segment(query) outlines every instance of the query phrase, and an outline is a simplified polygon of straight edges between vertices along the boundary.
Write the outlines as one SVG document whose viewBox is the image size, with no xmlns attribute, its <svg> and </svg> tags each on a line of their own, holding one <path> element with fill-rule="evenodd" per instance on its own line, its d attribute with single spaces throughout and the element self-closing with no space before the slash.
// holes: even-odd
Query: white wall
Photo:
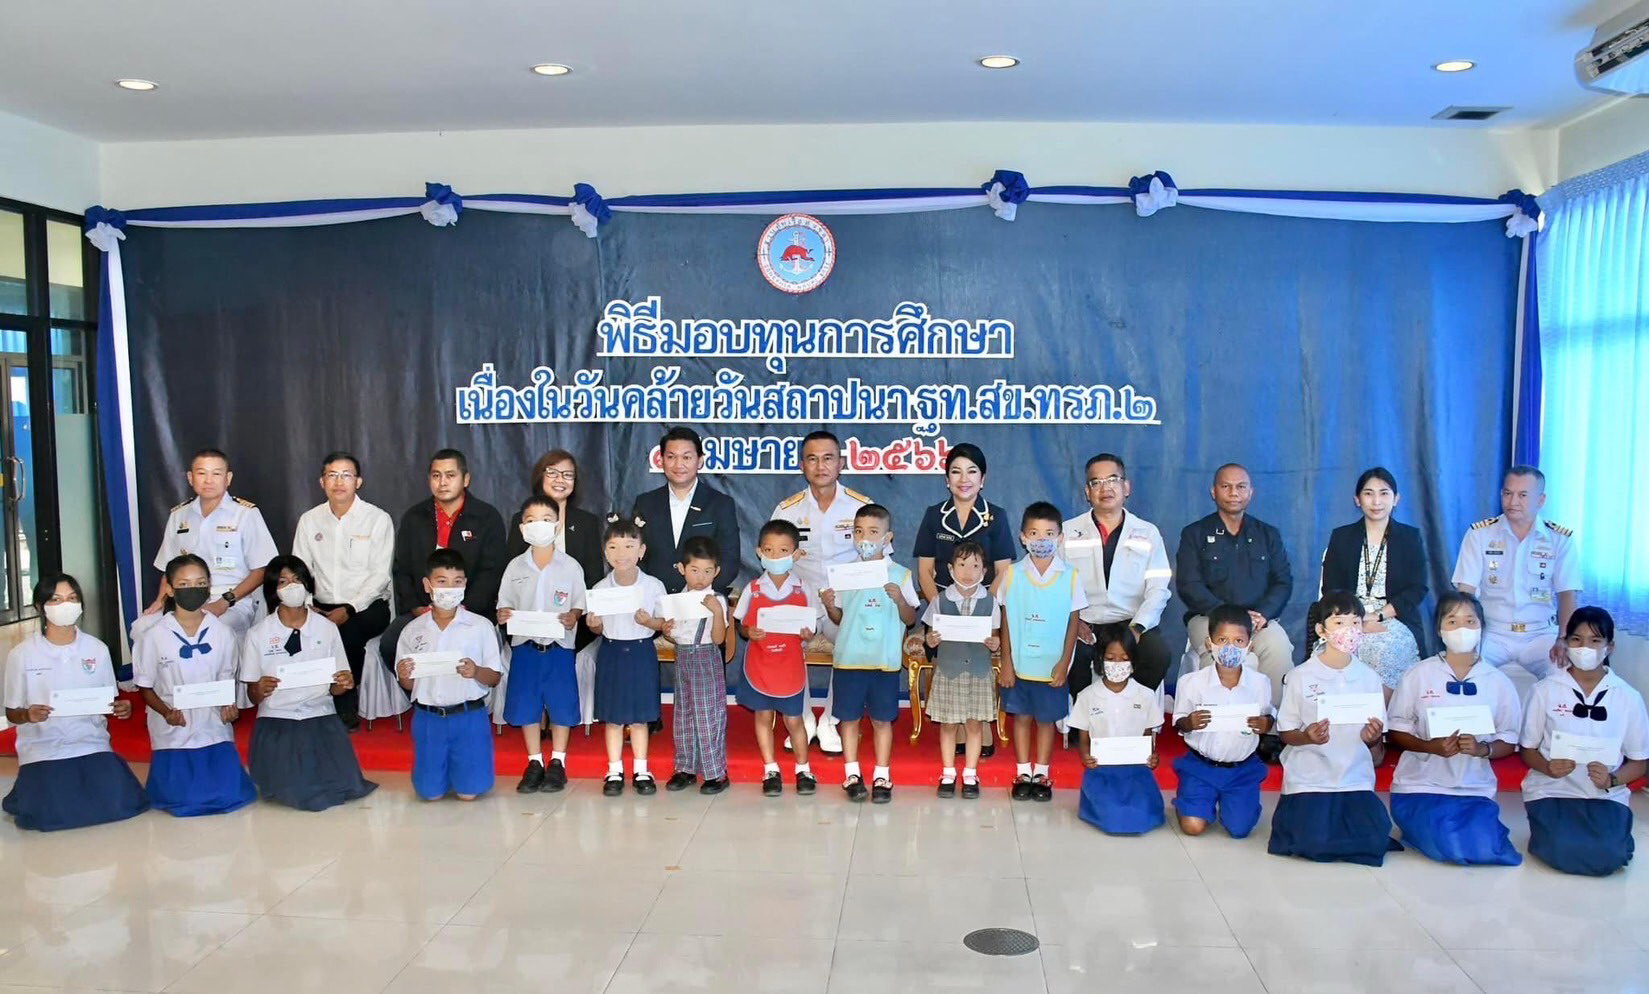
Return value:
<svg viewBox="0 0 1649 994">
<path fill-rule="evenodd" d="M 102 198 L 119 208 L 314 198 L 418 195 L 427 179 L 448 183 L 461 193 L 504 192 L 569 195 L 574 182 L 591 182 L 607 197 L 646 193 L 910 186 L 975 186 L 998 168 L 1020 169 L 1033 184 L 1123 185 L 1133 175 L 1164 168 L 1183 186 L 1419 192 L 1496 196 L 1513 186 L 1537 192 L 1556 180 L 1555 131 L 1504 132 L 1448 127 L 1402 129 L 1269 126 L 976 122 L 883 125 L 713 126 L 385 134 L 107 144 L 102 147 Z"/>
<path fill-rule="evenodd" d="M 1559 180 L 1567 179 L 1614 163 L 1649 150 L 1649 96 L 1624 98 L 1562 128 L 1559 133 Z"/>
<path fill-rule="evenodd" d="M 0 197 L 79 213 L 99 201 L 99 147 L 93 141 L 16 116 L 0 113 Z"/>
</svg>

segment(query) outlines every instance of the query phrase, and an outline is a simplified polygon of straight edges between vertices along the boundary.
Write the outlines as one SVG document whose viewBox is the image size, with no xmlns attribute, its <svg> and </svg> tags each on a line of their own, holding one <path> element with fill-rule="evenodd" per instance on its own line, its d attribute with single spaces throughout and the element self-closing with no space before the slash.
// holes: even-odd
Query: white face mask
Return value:
<svg viewBox="0 0 1649 994">
<path fill-rule="evenodd" d="M 466 591 L 466 587 L 443 587 L 434 589 L 431 594 L 431 601 L 433 606 L 444 611 L 456 610 L 463 602 Z"/>
<path fill-rule="evenodd" d="M 79 602 L 62 602 L 45 605 L 44 612 L 47 621 L 53 625 L 67 627 L 75 625 L 82 615 L 83 607 Z"/>
<path fill-rule="evenodd" d="M 1481 637 L 1481 630 L 1476 628 L 1466 628 L 1462 627 L 1441 632 L 1441 639 L 1450 653 L 1468 653 L 1473 651 L 1478 647 Z"/>
<path fill-rule="evenodd" d="M 1598 650 L 1591 647 L 1567 647 L 1566 652 L 1566 658 L 1571 666 L 1579 670 L 1588 671 L 1597 669 L 1603 662 L 1602 654 Z"/>
<path fill-rule="evenodd" d="M 289 583 L 277 588 L 276 594 L 281 605 L 290 608 L 296 608 L 301 607 L 307 602 L 309 594 L 305 587 L 299 583 Z"/>
<path fill-rule="evenodd" d="M 545 521 L 534 521 L 521 524 L 521 532 L 524 539 L 529 545 L 535 548 L 541 548 L 554 545 L 557 538 L 557 526 L 555 522 Z"/>
<path fill-rule="evenodd" d="M 1103 664 L 1104 677 L 1110 683 L 1124 683 L 1131 677 L 1133 670 L 1133 664 L 1127 660 L 1116 661 L 1105 660 Z"/>
</svg>

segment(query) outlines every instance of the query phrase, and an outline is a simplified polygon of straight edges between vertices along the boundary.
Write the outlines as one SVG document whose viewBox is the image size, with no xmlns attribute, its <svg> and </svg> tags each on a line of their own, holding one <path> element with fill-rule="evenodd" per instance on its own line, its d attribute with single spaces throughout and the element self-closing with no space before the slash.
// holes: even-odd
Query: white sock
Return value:
<svg viewBox="0 0 1649 994">
<path fill-rule="evenodd" d="M 1028 763 L 1018 763 L 1016 766 L 1016 776 L 1023 776 L 1028 777 L 1032 775 L 1032 766 Z"/>
<path fill-rule="evenodd" d="M 977 771 L 975 768 L 964 768 L 962 775 L 964 784 L 977 784 L 978 780 Z"/>
<path fill-rule="evenodd" d="M 891 783 L 890 771 L 888 767 L 881 766 L 873 767 L 873 780 L 885 780 Z"/>
<path fill-rule="evenodd" d="M 542 753 L 532 753 L 528 755 L 529 763 L 533 762 L 537 762 L 542 765 Z"/>
<path fill-rule="evenodd" d="M 552 752 L 551 759 L 552 762 L 562 762 L 564 766 L 566 756 L 565 752 Z"/>
<path fill-rule="evenodd" d="M 623 766 L 621 761 L 611 761 L 608 763 L 607 776 L 609 778 L 617 777 L 622 779 L 623 773 Z"/>
<path fill-rule="evenodd" d="M 798 763 L 794 765 L 794 771 L 797 776 L 804 774 L 811 776 L 810 763 Z"/>
<path fill-rule="evenodd" d="M 764 763 L 764 776 L 778 773 L 780 769 L 778 763 Z"/>
<path fill-rule="evenodd" d="M 632 758 L 632 764 L 633 774 L 640 776 L 650 776 L 648 769 L 648 761 L 643 758 Z"/>
<path fill-rule="evenodd" d="M 949 767 L 942 767 L 941 774 L 941 783 L 953 783 L 956 779 L 956 770 L 954 766 Z"/>
<path fill-rule="evenodd" d="M 1032 774 L 1034 776 L 1049 776 L 1049 766 L 1044 764 L 1038 764 L 1033 767 Z"/>
<path fill-rule="evenodd" d="M 846 762 L 844 765 L 844 780 L 857 776 L 861 776 L 860 764 L 856 762 Z"/>
</svg>

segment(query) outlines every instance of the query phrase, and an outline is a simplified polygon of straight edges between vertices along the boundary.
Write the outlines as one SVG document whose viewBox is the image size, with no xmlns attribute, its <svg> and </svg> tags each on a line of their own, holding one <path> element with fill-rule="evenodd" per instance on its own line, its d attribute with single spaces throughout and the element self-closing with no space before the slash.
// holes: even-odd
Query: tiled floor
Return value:
<svg viewBox="0 0 1649 994">
<path fill-rule="evenodd" d="M 471 805 L 414 801 L 404 777 L 383 777 L 384 787 L 365 802 L 313 816 L 264 805 L 225 817 L 179 821 L 156 813 L 116 826 L 42 837 L 0 827 L 0 994 L 39 989 L 208 992 L 212 993 L 609 991 L 846 992 L 969 990 L 1000 992 L 1238 992 L 1649 991 L 1649 868 L 1598 880 L 1563 877 L 1541 867 L 1457 869 L 1398 853 L 1382 868 L 1322 866 L 1266 856 L 1264 823 L 1251 839 L 1183 838 L 1171 827 L 1138 839 L 1107 839 L 1076 820 L 1070 790 L 1050 805 L 1014 805 L 1003 795 L 966 803 L 903 787 L 892 806 L 852 806 L 830 787 L 813 798 L 763 798 L 749 785 L 712 800 L 693 793 L 606 799 L 587 781 L 559 795 L 498 794 Z M 965 932 L 990 925 L 1029 929 L 1042 939 L 1041 952 L 1016 958 L 980 957 L 961 946 Z M 1502 801 L 1520 849 L 1528 832 L 1516 796 Z M 1649 843 L 1649 804 L 1638 798 L 1640 844 Z M 11 766 L 0 766 L 0 790 L 10 789 Z"/>
</svg>

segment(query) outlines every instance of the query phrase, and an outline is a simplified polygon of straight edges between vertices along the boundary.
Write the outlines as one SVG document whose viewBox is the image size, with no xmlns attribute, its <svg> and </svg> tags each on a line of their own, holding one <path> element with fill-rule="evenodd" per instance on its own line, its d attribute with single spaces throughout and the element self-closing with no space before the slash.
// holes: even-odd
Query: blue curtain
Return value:
<svg viewBox="0 0 1649 994">
<path fill-rule="evenodd" d="M 1642 630 L 1649 625 L 1649 506 L 1642 497 L 1649 486 L 1649 314 L 1649 152 L 1560 185 L 1540 199 L 1549 223 L 1538 244 L 1538 277 L 1544 395 L 1541 445 L 1549 480 L 1547 517 L 1576 530 L 1583 563 L 1584 603 L 1596 603 L 1613 612 L 1618 622 Z"/>
</svg>

